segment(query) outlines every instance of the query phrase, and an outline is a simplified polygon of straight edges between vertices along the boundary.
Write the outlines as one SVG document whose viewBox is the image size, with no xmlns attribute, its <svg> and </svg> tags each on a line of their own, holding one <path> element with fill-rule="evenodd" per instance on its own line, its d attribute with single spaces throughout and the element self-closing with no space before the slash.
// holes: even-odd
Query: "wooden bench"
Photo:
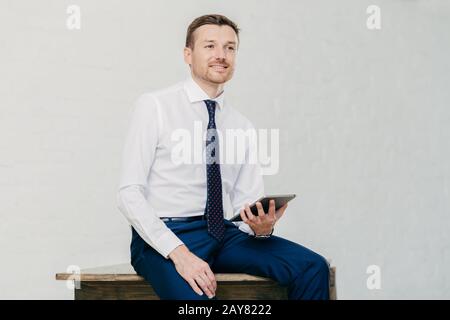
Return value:
<svg viewBox="0 0 450 320">
<path fill-rule="evenodd" d="M 68 273 L 56 273 L 56 280 L 73 280 L 75 279 L 79 281 L 79 290 L 75 286 L 74 293 L 75 300 L 160 300 L 151 287 L 139 274 L 138 276 L 130 264 L 119 264 L 110 266 L 81 270 L 80 274 Z M 263 299 L 272 300 L 287 299 L 287 289 L 278 285 L 278 284 L 270 279 L 241 273 L 215 273 L 218 286 L 216 293 L 217 298 L 221 300 L 227 300 L 231 299 L 240 300 L 256 300 Z M 335 281 L 336 267 L 330 267 L 330 300 L 336 300 L 336 290 Z"/>
</svg>

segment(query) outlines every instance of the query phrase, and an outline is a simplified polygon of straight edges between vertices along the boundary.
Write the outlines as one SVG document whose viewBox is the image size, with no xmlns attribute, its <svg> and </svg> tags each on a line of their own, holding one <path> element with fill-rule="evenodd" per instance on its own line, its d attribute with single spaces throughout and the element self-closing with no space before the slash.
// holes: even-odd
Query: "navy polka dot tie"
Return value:
<svg viewBox="0 0 450 320">
<path fill-rule="evenodd" d="M 219 141 L 215 121 L 215 110 L 216 102 L 212 100 L 204 100 L 208 111 L 209 117 L 206 139 L 206 155 L 207 177 L 207 199 L 205 211 L 205 214 L 207 218 L 208 232 L 220 242 L 224 239 L 225 228 L 223 211 L 222 192 L 222 185 L 219 160 Z"/>
</svg>

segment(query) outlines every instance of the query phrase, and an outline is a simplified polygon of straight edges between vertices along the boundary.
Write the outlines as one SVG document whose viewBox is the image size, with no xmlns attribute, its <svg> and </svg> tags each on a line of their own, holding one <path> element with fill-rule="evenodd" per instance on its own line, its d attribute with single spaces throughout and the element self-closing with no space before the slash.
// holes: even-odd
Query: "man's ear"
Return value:
<svg viewBox="0 0 450 320">
<path fill-rule="evenodd" d="M 191 65 L 192 63 L 192 49 L 188 47 L 185 47 L 183 51 L 184 51 L 184 60 L 186 64 Z"/>
</svg>

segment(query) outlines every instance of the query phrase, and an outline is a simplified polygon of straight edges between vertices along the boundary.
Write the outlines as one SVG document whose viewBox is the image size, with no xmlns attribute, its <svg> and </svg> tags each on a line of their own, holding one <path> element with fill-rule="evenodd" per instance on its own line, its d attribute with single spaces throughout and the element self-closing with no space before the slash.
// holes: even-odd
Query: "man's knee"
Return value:
<svg viewBox="0 0 450 320">
<path fill-rule="evenodd" d="M 158 256 L 155 257 L 147 255 L 143 255 L 141 258 L 133 262 L 132 265 L 138 275 L 142 276 L 155 292 L 158 297 L 162 300 L 209 300 L 208 296 L 204 293 L 201 295 L 197 294 L 187 281 L 177 272 L 172 262 Z"/>
<path fill-rule="evenodd" d="M 312 260 L 311 261 L 311 266 L 318 274 L 318 275 L 329 278 L 330 269 L 330 266 L 328 261 L 322 256 L 319 254 L 315 253 Z"/>
</svg>

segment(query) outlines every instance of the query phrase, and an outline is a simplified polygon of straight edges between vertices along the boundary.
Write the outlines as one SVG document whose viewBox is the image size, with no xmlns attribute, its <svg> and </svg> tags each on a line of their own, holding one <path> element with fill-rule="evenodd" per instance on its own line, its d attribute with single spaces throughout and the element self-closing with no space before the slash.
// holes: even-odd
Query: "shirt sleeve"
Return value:
<svg viewBox="0 0 450 320">
<path fill-rule="evenodd" d="M 158 134 L 160 127 L 157 109 L 157 104 L 153 96 L 149 94 L 144 94 L 137 100 L 133 109 L 122 155 L 122 164 L 119 187 L 117 194 L 117 205 L 119 209 L 131 225 L 142 238 L 145 241 L 167 259 L 170 252 L 183 243 L 165 224 L 159 217 L 154 209 L 147 201 L 146 196 L 148 189 L 147 179 L 153 162 L 155 158 L 158 142 Z"/>
<path fill-rule="evenodd" d="M 239 171 L 239 173 L 233 188 L 230 193 L 230 199 L 233 210 L 233 216 L 239 213 L 246 203 L 252 203 L 264 196 L 264 185 L 261 167 L 256 157 L 251 157 L 250 152 L 257 152 L 256 148 L 251 149 L 252 143 L 247 139 L 246 148 L 245 159 Z M 249 225 L 242 221 L 233 222 L 240 230 L 251 235 L 255 234 Z M 251 126 L 250 130 L 255 130 L 253 126 Z"/>
</svg>

